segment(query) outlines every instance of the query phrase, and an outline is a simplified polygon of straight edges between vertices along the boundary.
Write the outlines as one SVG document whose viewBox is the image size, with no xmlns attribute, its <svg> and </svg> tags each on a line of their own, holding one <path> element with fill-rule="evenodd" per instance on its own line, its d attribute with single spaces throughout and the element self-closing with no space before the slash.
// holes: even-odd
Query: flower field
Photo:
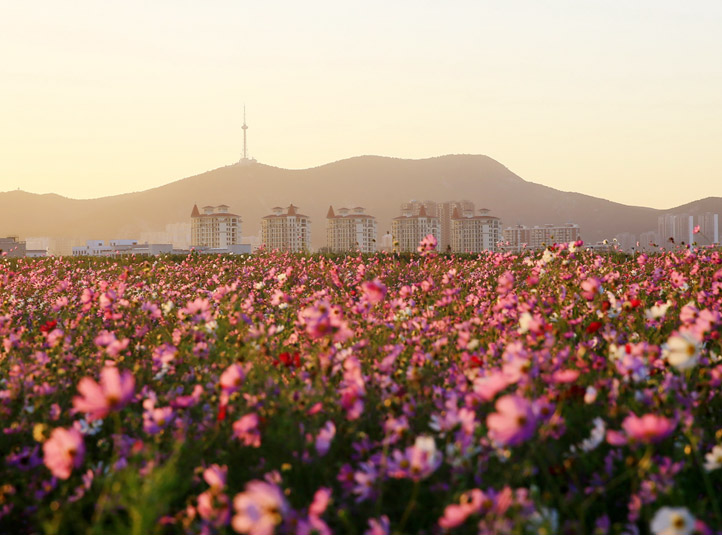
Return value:
<svg viewBox="0 0 722 535">
<path fill-rule="evenodd" d="M 564 245 L 538 253 L 449 256 L 433 254 L 326 257 L 267 253 L 245 258 L 196 256 L 164 259 L 0 259 L 0 533 L 95 534 L 418 534 L 722 534 L 722 367 L 720 337 L 722 298 L 722 256 L 714 249 L 686 249 L 647 256 L 601 255 Z"/>
</svg>

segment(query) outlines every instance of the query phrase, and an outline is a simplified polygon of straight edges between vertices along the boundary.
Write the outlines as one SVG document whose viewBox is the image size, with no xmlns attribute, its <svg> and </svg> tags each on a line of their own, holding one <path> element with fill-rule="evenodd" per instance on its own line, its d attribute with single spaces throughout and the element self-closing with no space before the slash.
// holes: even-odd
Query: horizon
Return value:
<svg viewBox="0 0 722 535">
<path fill-rule="evenodd" d="M 427 159 L 443 154 L 487 155 L 530 182 L 635 206 L 665 209 L 703 198 L 722 196 L 722 65 L 717 61 L 722 51 L 722 4 L 708 0 L 683 5 L 671 0 L 618 5 L 584 4 L 560 0 L 541 6 L 531 0 L 473 2 L 465 0 L 445 5 L 402 1 L 391 5 L 375 0 L 360 6 L 341 5 L 325 0 L 298 5 L 287 0 L 248 6 L 225 0 L 212 4 L 129 1 L 117 6 L 84 0 L 69 6 L 42 0 L 31 5 L 14 4 L 4 10 L 0 25 L 0 47 L 10 52 L 1 72 L 0 109 L 8 126 L 0 135 L 5 154 L 0 163 L 0 189 L 87 199 L 143 191 L 218 168 L 218 162 L 237 162 L 243 151 L 243 108 L 246 104 L 249 156 L 266 165 L 293 170 L 308 169 L 365 154 L 404 159 Z"/>
<path fill-rule="evenodd" d="M 299 171 L 310 170 L 332 165 L 350 160 L 366 158 L 376 158 L 409 161 L 421 161 L 452 157 L 481 157 L 488 158 L 504 167 L 519 178 L 529 183 L 536 184 L 551 188 L 564 193 L 571 193 L 585 195 L 595 198 L 608 201 L 630 207 L 643 208 L 649 208 L 662 211 L 669 211 L 694 202 L 712 198 L 722 198 L 722 195 L 710 195 L 697 198 L 690 201 L 666 207 L 659 208 L 650 206 L 630 204 L 588 194 L 581 191 L 563 190 L 532 181 L 520 176 L 501 162 L 487 155 L 481 154 L 448 154 L 419 158 L 403 158 L 373 154 L 366 154 L 353 156 L 307 168 L 285 168 L 253 160 L 252 165 L 261 165 L 285 171 Z M 34 192 L 18 188 L 11 190 L 0 191 L 0 194 L 18 192 L 34 195 L 56 195 L 70 200 L 87 201 L 140 193 L 153 189 L 161 188 L 183 180 L 188 179 L 218 170 L 239 165 L 239 161 L 231 164 L 224 165 L 173 180 L 166 183 L 140 190 L 128 191 L 93 197 L 73 197 L 54 192 Z M 415 200 L 431 200 L 441 202 L 441 199 L 422 199 Z M 399 199 L 404 202 L 415 199 Z M 459 195 L 458 201 L 465 195 Z"/>
</svg>

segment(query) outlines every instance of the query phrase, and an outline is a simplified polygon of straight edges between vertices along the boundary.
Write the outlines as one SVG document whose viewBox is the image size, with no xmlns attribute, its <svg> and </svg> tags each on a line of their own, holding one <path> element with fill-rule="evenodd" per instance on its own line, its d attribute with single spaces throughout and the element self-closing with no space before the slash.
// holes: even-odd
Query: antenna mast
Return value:
<svg viewBox="0 0 722 535">
<path fill-rule="evenodd" d="M 245 103 L 244 106 L 244 121 L 242 126 L 243 132 L 243 160 L 247 160 L 247 147 L 246 132 L 248 128 L 247 124 L 246 123 L 246 116 Z"/>
</svg>

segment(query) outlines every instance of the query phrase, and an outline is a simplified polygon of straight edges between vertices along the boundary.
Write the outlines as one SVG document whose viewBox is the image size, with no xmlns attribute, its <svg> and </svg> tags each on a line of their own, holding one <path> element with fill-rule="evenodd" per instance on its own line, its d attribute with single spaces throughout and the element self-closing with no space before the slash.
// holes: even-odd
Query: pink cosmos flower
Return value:
<svg viewBox="0 0 722 535">
<path fill-rule="evenodd" d="M 577 380 L 579 376 L 579 371 L 571 369 L 566 369 L 564 370 L 557 370 L 552 376 L 552 381 L 555 383 L 560 383 L 562 384 L 567 383 L 571 383 Z"/>
<path fill-rule="evenodd" d="M 484 401 L 490 401 L 500 392 L 512 383 L 502 371 L 495 371 L 485 377 L 479 377 L 474 380 L 473 389 L 474 393 Z"/>
<path fill-rule="evenodd" d="M 89 377 L 82 378 L 78 384 L 78 392 L 82 395 L 73 397 L 73 406 L 76 411 L 87 413 L 88 422 L 104 418 L 111 411 L 120 409 L 132 399 L 134 393 L 135 381 L 130 371 L 125 371 L 121 374 L 115 366 L 105 366 L 100 374 L 100 384 Z"/>
<path fill-rule="evenodd" d="M 597 294 L 601 292 L 601 284 L 599 280 L 595 278 L 591 277 L 581 282 L 582 295 L 587 301 L 592 301 Z"/>
<path fill-rule="evenodd" d="M 189 316 L 192 323 L 200 323 L 201 321 L 210 322 L 212 318 L 211 307 L 210 302 L 206 299 L 199 297 L 193 301 L 189 301 L 184 308 L 181 308 L 178 312 L 178 317 L 182 320 Z"/>
<path fill-rule="evenodd" d="M 276 527 L 287 513 L 289 508 L 281 490 L 276 485 L 263 481 L 255 480 L 246 484 L 245 491 L 236 495 L 233 502 L 235 513 L 232 519 L 231 524 L 234 530 L 239 533 L 253 535 L 272 535 Z"/>
<path fill-rule="evenodd" d="M 508 270 L 498 277 L 497 282 L 497 293 L 502 295 L 506 294 L 512 290 L 515 280 L 513 273 Z"/>
<path fill-rule="evenodd" d="M 534 433 L 536 426 L 532 403 L 525 398 L 515 395 L 506 395 L 497 400 L 495 407 L 497 412 L 487 415 L 487 425 L 489 429 L 489 436 L 497 443 L 507 446 L 516 446 L 529 439 Z"/>
<path fill-rule="evenodd" d="M 226 484 L 227 466 L 221 466 L 214 464 L 204 470 L 203 477 L 211 488 L 198 496 L 198 514 L 205 520 L 218 527 L 228 524 L 230 517 L 230 503 L 227 495 L 222 492 Z"/>
<path fill-rule="evenodd" d="M 207 484 L 212 488 L 220 489 L 225 488 L 228 469 L 226 465 L 220 466 L 218 464 L 214 464 L 204 470 L 203 477 Z"/>
<path fill-rule="evenodd" d="M 54 476 L 63 479 L 68 479 L 71 473 L 73 468 L 79 468 L 83 460 L 85 451 L 83 438 L 80 432 L 74 428 L 67 429 L 63 428 L 57 428 L 52 431 L 50 438 L 43 443 L 44 463 L 50 470 Z"/>
<path fill-rule="evenodd" d="M 307 333 L 311 338 L 316 339 L 322 338 L 326 336 L 331 336 L 335 342 L 342 342 L 348 339 L 353 333 L 343 319 L 342 314 L 342 308 L 330 305 L 326 300 L 321 300 L 312 305 L 298 312 L 299 321 L 304 325 Z"/>
<path fill-rule="evenodd" d="M 395 450 L 389 463 L 389 475 L 394 478 L 407 478 L 418 481 L 427 477 L 439 467 L 442 461 L 442 455 L 437 449 L 433 438 L 426 436 L 417 437 L 413 446 L 406 448 L 405 452 Z"/>
<path fill-rule="evenodd" d="M 321 457 L 327 454 L 336 432 L 336 428 L 333 422 L 329 420 L 319 432 L 315 441 L 315 447 L 318 453 Z"/>
<path fill-rule="evenodd" d="M 366 281 L 361 284 L 362 293 L 365 300 L 372 305 L 381 302 L 385 298 L 387 291 L 386 286 L 378 279 L 371 281 Z"/>
<path fill-rule="evenodd" d="M 229 394 L 238 390 L 245 379 L 245 374 L 243 368 L 238 364 L 232 364 L 221 374 L 220 381 L 220 386 L 224 393 Z"/>
<path fill-rule="evenodd" d="M 144 431 L 152 435 L 158 433 L 170 423 L 173 417 L 173 408 L 168 406 L 156 408 L 153 399 L 146 399 L 143 403 L 144 410 L 143 417 L 143 427 Z"/>
<path fill-rule="evenodd" d="M 451 529 L 463 524 L 470 515 L 476 513 L 481 509 L 482 505 L 487 498 L 480 489 L 474 489 L 461 495 L 460 503 L 448 505 L 445 509 L 444 514 L 438 521 L 439 526 L 444 529 Z"/>
<path fill-rule="evenodd" d="M 668 436 L 674 431 L 676 424 L 667 418 L 653 414 L 646 414 L 642 417 L 638 417 L 631 413 L 622 423 L 622 427 L 629 437 L 633 440 L 646 444 L 659 442 Z"/>
<path fill-rule="evenodd" d="M 243 416 L 233 424 L 233 430 L 234 436 L 240 440 L 244 445 L 258 448 L 261 444 L 261 436 L 258 429 L 259 419 L 257 413 L 252 413 Z"/>
<path fill-rule="evenodd" d="M 327 488 L 321 488 L 315 493 L 313 501 L 309 507 L 308 518 L 300 522 L 296 533 L 299 535 L 331 535 L 332 533 L 329 527 L 320 517 L 325 511 L 330 501 L 331 494 L 331 490 Z"/>
<path fill-rule="evenodd" d="M 364 409 L 365 383 L 364 378 L 359 360 L 355 357 L 347 357 L 343 364 L 344 370 L 343 382 L 339 391 L 341 398 L 341 405 L 346 412 L 347 419 L 352 420 L 358 419 L 362 414 Z"/>
<path fill-rule="evenodd" d="M 230 504 L 228 496 L 225 493 L 209 490 L 202 493 L 198 496 L 198 500 L 197 509 L 199 516 L 214 526 L 219 527 L 227 525 L 230 519 Z"/>
<path fill-rule="evenodd" d="M 377 519 L 372 518 L 368 520 L 369 529 L 363 533 L 365 535 L 390 535 L 390 521 L 388 516 L 384 515 Z"/>
<path fill-rule="evenodd" d="M 417 248 L 417 252 L 424 254 L 435 250 L 437 246 L 437 240 L 432 234 L 428 234 L 419 242 L 419 246 Z"/>
</svg>

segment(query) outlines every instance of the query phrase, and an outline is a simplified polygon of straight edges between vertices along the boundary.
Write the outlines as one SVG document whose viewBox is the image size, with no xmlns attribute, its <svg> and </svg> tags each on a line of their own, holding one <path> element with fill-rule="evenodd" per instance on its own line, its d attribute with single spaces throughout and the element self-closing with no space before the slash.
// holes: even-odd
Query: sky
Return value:
<svg viewBox="0 0 722 535">
<path fill-rule="evenodd" d="M 0 191 L 15 190 L 90 198 L 148 189 L 239 161 L 243 147 L 242 124 L 245 103 L 249 155 L 268 165 L 299 170 L 365 154 L 417 159 L 449 154 L 486 154 L 528 181 L 635 205 L 669 208 L 703 197 L 722 196 L 722 4 L 719 0 L 546 0 L 438 0 L 330 1 L 128 0 L 116 1 L 0 0 Z"/>
</svg>

